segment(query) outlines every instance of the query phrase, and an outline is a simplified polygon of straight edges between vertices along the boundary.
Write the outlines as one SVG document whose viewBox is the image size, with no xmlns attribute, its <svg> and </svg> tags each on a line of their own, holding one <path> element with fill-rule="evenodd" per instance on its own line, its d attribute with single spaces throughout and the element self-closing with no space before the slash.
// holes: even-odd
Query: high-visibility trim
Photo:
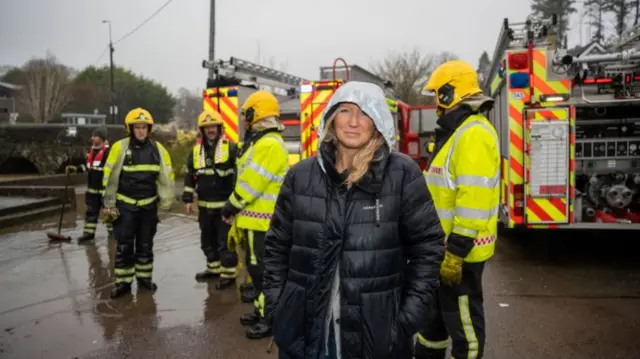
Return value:
<svg viewBox="0 0 640 359">
<path fill-rule="evenodd" d="M 423 336 L 419 332 L 418 337 L 418 341 L 419 343 L 427 348 L 434 349 L 447 349 L 448 345 L 448 338 L 447 340 L 437 341 L 432 341 L 428 340 Z"/>
<path fill-rule="evenodd" d="M 215 201 L 213 202 L 209 201 L 205 201 L 198 199 L 197 203 L 198 207 L 201 207 L 209 209 L 218 209 L 224 207 L 224 206 L 226 202 L 224 201 Z"/>
<path fill-rule="evenodd" d="M 188 193 L 192 193 L 194 192 L 194 188 L 189 186 L 185 186 L 183 190 L 183 191 Z"/>
<path fill-rule="evenodd" d="M 229 198 L 229 200 L 230 204 L 234 206 L 235 208 L 240 209 L 244 208 L 244 205 L 245 207 L 247 203 L 248 202 L 243 199 L 236 193 L 234 192 Z"/>
<path fill-rule="evenodd" d="M 129 204 L 140 206 L 140 207 L 148 205 L 154 202 L 154 201 L 159 197 L 155 196 L 148 198 L 137 200 L 121 194 L 117 192 L 116 197 L 116 199 Z"/>
<path fill-rule="evenodd" d="M 133 282 L 133 280 L 135 273 L 135 269 L 136 268 L 133 267 L 129 268 L 116 268 L 114 269 L 114 273 L 116 277 L 115 282 L 118 283 L 127 283 L 129 284 Z"/>
<path fill-rule="evenodd" d="M 97 223 L 85 223 L 85 228 L 97 228 Z"/>
<path fill-rule="evenodd" d="M 398 107 L 397 100 L 387 97 L 386 100 L 388 106 L 390 111 L 393 113 L 398 111 Z"/>
<path fill-rule="evenodd" d="M 152 263 L 146 264 L 137 264 L 136 262 L 135 267 L 136 271 L 140 270 L 141 271 L 148 271 L 153 269 L 153 265 Z"/>
<path fill-rule="evenodd" d="M 221 266 L 221 262 L 219 261 L 213 261 L 211 262 L 207 262 L 207 272 L 213 273 L 216 274 L 220 274 Z"/>
<path fill-rule="evenodd" d="M 238 180 L 237 184 L 240 188 L 240 189 L 253 198 L 258 199 L 275 201 L 277 199 L 277 195 L 262 193 L 259 192 L 254 189 L 246 182 L 242 180 Z"/>
<path fill-rule="evenodd" d="M 258 312 L 259 312 L 260 316 L 264 318 L 265 301 L 265 297 L 262 291 L 254 301 L 254 306 Z"/>
<path fill-rule="evenodd" d="M 254 162 L 248 161 L 246 165 L 246 168 L 250 168 L 257 172 L 259 175 L 270 181 L 283 182 L 283 177 L 270 173 L 269 171 L 262 167 L 258 164 Z"/>
<path fill-rule="evenodd" d="M 160 170 L 160 165 L 146 164 L 139 164 L 137 165 L 125 165 L 122 167 L 122 171 L 127 172 L 159 172 Z"/>
<path fill-rule="evenodd" d="M 508 180 L 508 200 L 509 216 L 507 227 L 512 228 L 519 224 L 524 223 L 524 217 L 515 211 L 516 200 L 514 195 L 516 186 L 522 186 L 524 183 L 524 143 L 523 138 L 524 134 L 523 129 L 523 113 L 525 105 L 524 99 L 520 98 L 514 94 L 522 92 L 518 89 L 508 89 L 509 103 L 508 107 L 509 119 L 509 157 L 505 164 L 508 169 L 506 182 Z"/>
<path fill-rule="evenodd" d="M 468 347 L 467 359 L 476 359 L 479 354 L 479 342 L 476 335 L 471 318 L 468 298 L 467 294 L 462 296 L 458 297 L 458 301 L 460 316 L 463 332 L 464 332 Z"/>
<path fill-rule="evenodd" d="M 239 140 L 239 124 L 238 101 L 237 92 L 238 94 L 238 87 L 223 87 L 221 88 L 216 88 L 206 89 L 203 93 L 203 108 L 206 110 L 213 110 L 219 112 L 224 122 L 223 126 L 225 135 L 229 140 L 237 143 Z"/>
<path fill-rule="evenodd" d="M 152 272 L 141 271 L 137 271 L 135 275 L 136 278 L 141 278 L 148 279 L 152 278 Z"/>
<path fill-rule="evenodd" d="M 104 190 L 100 190 L 91 188 L 88 188 L 87 191 L 87 193 L 96 194 L 103 194 L 104 192 Z"/>
<path fill-rule="evenodd" d="M 255 254 L 254 247 L 254 232 L 253 230 L 249 230 L 247 231 L 248 237 L 248 241 L 250 253 L 250 264 L 253 265 L 257 265 L 258 263 L 257 258 Z"/>
<path fill-rule="evenodd" d="M 234 267 L 226 267 L 222 266 L 220 269 L 220 277 L 223 278 L 236 278 L 237 276 L 237 269 Z"/>
<path fill-rule="evenodd" d="M 230 168 L 226 170 L 216 169 L 217 176 L 224 177 L 231 175 L 232 175 L 235 173 L 235 169 L 234 168 Z"/>
<path fill-rule="evenodd" d="M 91 234 L 95 233 L 96 229 L 94 228 L 84 228 L 83 232 L 84 231 L 86 233 Z"/>
</svg>

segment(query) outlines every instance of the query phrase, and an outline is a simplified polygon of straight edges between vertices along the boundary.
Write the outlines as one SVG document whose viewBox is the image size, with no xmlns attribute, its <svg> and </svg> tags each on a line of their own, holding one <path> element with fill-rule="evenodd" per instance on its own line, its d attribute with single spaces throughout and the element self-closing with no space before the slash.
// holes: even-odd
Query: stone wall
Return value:
<svg viewBox="0 0 640 359">
<path fill-rule="evenodd" d="M 76 166 L 82 164 L 90 145 L 91 134 L 98 125 L 78 125 L 74 126 L 63 124 L 18 124 L 14 125 L 0 125 L 0 168 L 9 159 L 25 159 L 35 166 L 39 174 L 53 174 L 63 172 L 64 166 L 70 162 Z M 109 141 L 112 143 L 126 136 L 126 132 L 123 126 L 107 125 Z M 153 137 L 163 143 L 175 138 L 175 134 L 167 132 L 156 132 Z M 14 173 L 9 169 L 3 168 L 3 173 Z"/>
</svg>

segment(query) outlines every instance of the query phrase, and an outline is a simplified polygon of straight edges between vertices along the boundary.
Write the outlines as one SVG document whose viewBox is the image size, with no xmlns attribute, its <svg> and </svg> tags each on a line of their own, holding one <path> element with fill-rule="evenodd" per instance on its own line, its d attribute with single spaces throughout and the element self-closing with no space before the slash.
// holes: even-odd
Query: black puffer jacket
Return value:
<svg viewBox="0 0 640 359">
<path fill-rule="evenodd" d="M 369 358 L 411 358 L 411 338 L 424 324 L 427 308 L 434 299 L 434 291 L 439 284 L 439 271 L 444 251 L 444 234 L 420 169 L 410 157 L 397 153 L 389 153 L 387 147 L 383 147 L 376 156 L 380 161 L 373 163 L 367 175 L 349 191 L 343 186 L 344 180 L 335 170 L 335 150 L 329 143 L 322 143 L 320 150 L 325 170 L 321 168 L 318 158 L 314 157 L 304 160 L 292 168 L 285 177 L 266 241 L 264 288 L 267 317 L 272 317 L 275 340 L 279 347 L 280 358 L 315 359 L 324 348 L 325 322 L 328 314 L 332 283 L 338 263 L 340 270 L 340 322 L 342 359 Z"/>
</svg>

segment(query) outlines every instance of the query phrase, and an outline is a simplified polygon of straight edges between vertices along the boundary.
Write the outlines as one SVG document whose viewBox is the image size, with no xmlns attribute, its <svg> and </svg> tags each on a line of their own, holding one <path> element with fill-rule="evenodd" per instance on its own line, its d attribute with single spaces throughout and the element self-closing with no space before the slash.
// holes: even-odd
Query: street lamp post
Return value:
<svg viewBox="0 0 640 359">
<path fill-rule="evenodd" d="M 116 124 L 117 107 L 115 103 L 114 77 L 114 68 L 113 57 L 114 49 L 112 39 L 112 35 L 111 20 L 103 20 L 102 23 L 107 23 L 109 30 L 109 41 L 110 63 L 110 111 L 112 124 Z"/>
</svg>

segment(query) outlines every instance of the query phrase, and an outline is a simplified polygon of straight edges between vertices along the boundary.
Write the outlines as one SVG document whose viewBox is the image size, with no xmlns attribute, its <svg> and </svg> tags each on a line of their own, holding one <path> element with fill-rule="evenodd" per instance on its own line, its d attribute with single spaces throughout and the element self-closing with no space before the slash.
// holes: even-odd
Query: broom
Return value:
<svg viewBox="0 0 640 359">
<path fill-rule="evenodd" d="M 65 209 L 65 205 L 68 199 L 68 188 L 70 184 L 70 177 L 71 173 L 78 170 L 73 166 L 71 166 L 71 157 L 69 157 L 69 165 L 65 167 L 66 176 L 66 180 L 64 193 L 60 215 L 59 220 L 58 226 L 57 233 L 53 232 L 47 232 L 46 234 L 50 241 L 71 241 L 71 237 L 69 235 L 65 235 L 61 233 L 62 222 Z"/>
</svg>

